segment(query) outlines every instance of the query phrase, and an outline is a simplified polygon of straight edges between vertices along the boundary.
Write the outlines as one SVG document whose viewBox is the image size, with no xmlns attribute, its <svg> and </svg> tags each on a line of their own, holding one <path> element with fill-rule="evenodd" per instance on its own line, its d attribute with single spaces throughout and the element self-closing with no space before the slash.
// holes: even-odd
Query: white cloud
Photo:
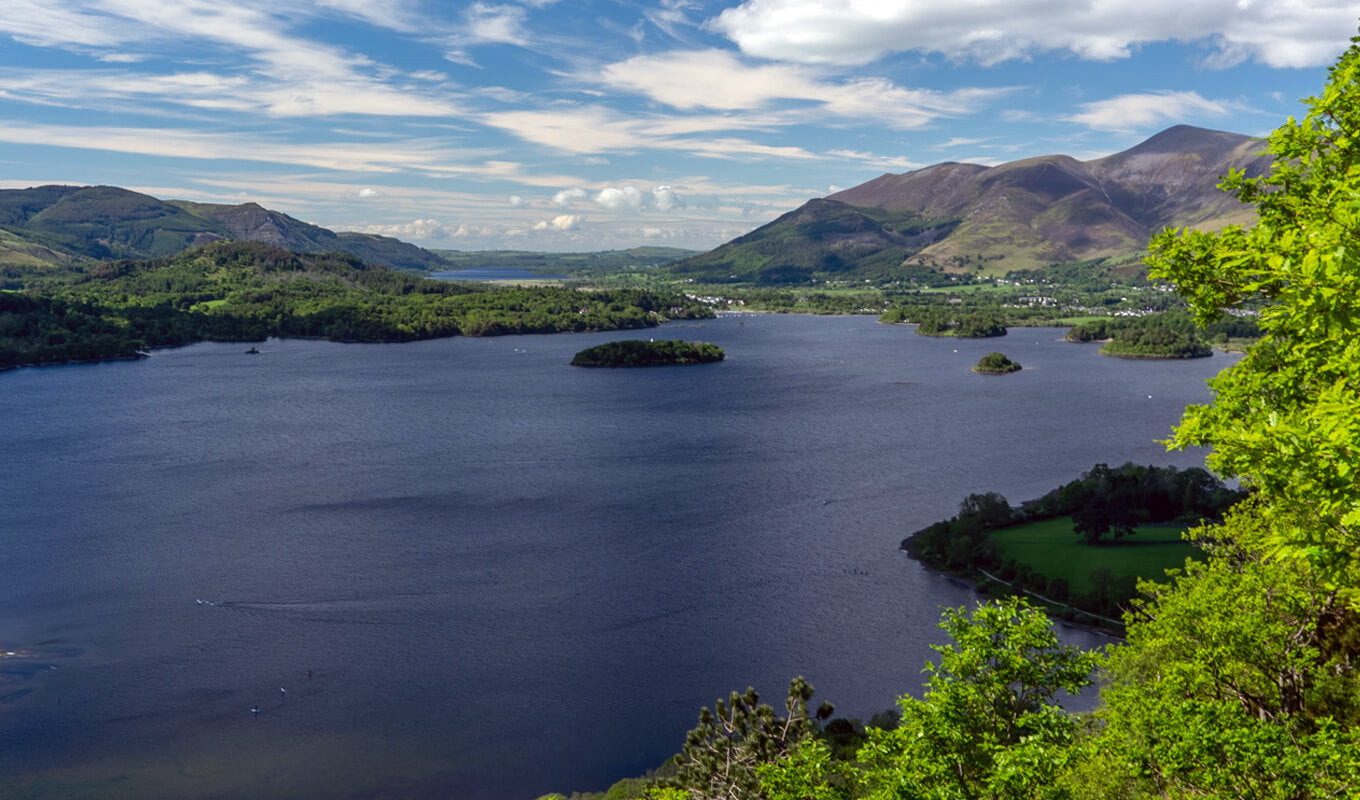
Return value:
<svg viewBox="0 0 1360 800">
<path fill-rule="evenodd" d="M 582 215 L 568 214 L 555 216 L 552 220 L 544 220 L 537 223 L 533 226 L 533 230 L 538 231 L 557 231 L 561 232 L 578 230 L 584 218 Z"/>
<path fill-rule="evenodd" d="M 420 16 L 403 0 L 315 0 L 319 7 L 336 9 L 344 14 L 384 28 L 407 33 L 420 31 Z"/>
<path fill-rule="evenodd" d="M 677 151 L 711 158 L 766 158 L 808 160 L 817 156 L 799 147 L 790 145 L 766 145 L 735 137 L 702 138 L 694 135 L 726 130 L 747 130 L 768 127 L 772 122 L 757 115 L 718 115 L 650 116 L 637 114 L 625 115 L 600 106 L 499 112 L 483 115 L 481 121 L 490 126 L 507 131 L 528 142 L 561 151 L 582 155 L 606 152 L 629 152 L 641 149 Z"/>
<path fill-rule="evenodd" d="M 362 226 L 360 232 L 394 237 L 406 240 L 442 240 L 450 237 L 450 232 L 446 230 L 442 223 L 433 219 L 417 219 L 410 222 L 394 224 L 375 224 Z"/>
<path fill-rule="evenodd" d="M 831 115 L 858 122 L 868 119 L 897 128 L 919 128 L 941 117 L 956 117 L 972 113 L 991 100 L 1012 90 L 1004 89 L 966 89 L 949 92 L 905 88 L 883 78 L 865 77 L 841 82 L 824 80 L 810 67 L 784 64 L 747 65 L 725 50 L 703 50 L 640 56 L 605 66 L 596 78 L 613 90 L 636 93 L 681 110 L 705 108 L 731 112 L 766 108 L 781 100 L 802 104 L 806 113 L 784 110 L 786 124 Z"/>
<path fill-rule="evenodd" d="M 508 199 L 509 205 L 514 208 L 522 208 L 527 205 L 527 201 L 520 195 L 511 195 Z"/>
<path fill-rule="evenodd" d="M 386 173 L 409 172 L 476 178 L 503 178 L 528 182 L 561 183 L 561 176 L 532 177 L 519 175 L 519 165 L 513 162 L 490 161 L 468 164 L 467 157 L 478 154 L 436 147 L 427 142 L 389 143 L 377 148 L 370 142 L 320 142 L 312 144 L 293 144 L 256 136 L 226 133 L 211 133 L 171 128 L 146 128 L 17 124 L 0 121 L 0 142 L 179 158 L 211 160 L 240 160 L 349 171 Z"/>
<path fill-rule="evenodd" d="M 653 206 L 658 210 L 664 212 L 685 208 L 686 204 L 676 194 L 670 185 L 662 185 L 653 189 L 651 193 Z"/>
<path fill-rule="evenodd" d="M 447 96 L 422 88 L 389 82 L 395 71 L 335 46 L 292 35 L 290 28 L 297 18 L 318 13 L 317 7 L 285 2 L 273 4 L 247 0 L 224 4 L 200 0 L 81 0 L 64 4 L 38 0 L 8 0 L 0 5 L 0 32 L 36 45 L 88 52 L 105 62 L 132 63 L 161 55 L 166 48 L 189 46 L 204 60 L 231 58 L 242 67 L 220 75 L 201 70 L 164 75 L 137 72 L 19 69 L 6 76 L 4 83 L 19 83 L 12 96 L 33 102 L 66 101 L 81 105 L 89 99 L 153 101 L 199 109 L 241 111 L 288 117 L 346 114 L 445 117 L 463 113 Z M 393 13 L 390 4 L 379 5 L 369 22 Z M 337 0 L 338 6 L 353 6 L 354 0 Z"/>
<path fill-rule="evenodd" d="M 365 199 L 381 196 L 381 193 L 369 187 L 365 187 L 357 192 L 357 197 Z"/>
<path fill-rule="evenodd" d="M 927 165 L 903 156 L 885 156 L 872 153 L 842 149 L 828 151 L 830 155 L 858 162 L 867 166 L 875 168 L 905 170 L 917 169 Z"/>
<path fill-rule="evenodd" d="M 768 59 L 817 64 L 864 65 L 894 52 L 921 51 L 992 64 L 1045 51 L 1069 52 L 1083 59 L 1106 60 L 1128 57 L 1140 44 L 1164 41 L 1204 41 L 1215 49 L 1208 65 L 1223 66 L 1251 58 L 1273 67 L 1300 67 L 1326 65 L 1345 48 L 1360 12 L 1354 2 L 1307 2 L 1300 0 L 1194 0 L 1144 0 L 1138 3 L 1079 0 L 979 0 L 950 4 L 912 0 L 869 2 L 862 0 L 748 0 L 708 21 L 705 26 L 730 38 L 747 54 Z"/>
<path fill-rule="evenodd" d="M 578 187 L 559 191 L 555 194 L 552 201 L 555 205 L 565 208 L 569 206 L 576 200 L 588 198 L 588 192 L 584 189 Z"/>
<path fill-rule="evenodd" d="M 633 186 L 626 186 L 621 188 L 608 187 L 600 191 L 594 198 L 595 204 L 607 210 L 625 210 L 636 213 L 642 210 L 645 195 Z"/>
<path fill-rule="evenodd" d="M 1193 117 L 1224 117 L 1236 108 L 1233 104 L 1207 99 L 1195 92 L 1166 91 L 1154 93 L 1128 94 L 1084 104 L 1080 113 L 1069 116 L 1068 120 L 1097 130 L 1119 132 L 1135 132 L 1155 125 L 1184 122 Z"/>
</svg>

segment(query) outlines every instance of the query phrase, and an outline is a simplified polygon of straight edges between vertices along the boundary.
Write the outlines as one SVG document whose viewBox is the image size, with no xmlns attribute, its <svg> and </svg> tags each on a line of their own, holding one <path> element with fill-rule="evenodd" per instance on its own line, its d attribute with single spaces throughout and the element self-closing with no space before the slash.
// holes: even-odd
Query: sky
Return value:
<svg viewBox="0 0 1360 800">
<path fill-rule="evenodd" d="M 1125 149 L 1174 124 L 1185 124 L 1262 136 L 1306 109 L 1300 101 L 1321 91 L 1331 66 L 1360 27 L 1360 1 L 1262 0 L 587 0 L 311 0 L 3 0 L 0 4 L 0 189 L 56 183 L 118 185 L 163 198 L 232 204 L 252 201 L 331 229 L 377 233 L 440 249 L 578 251 L 658 245 L 705 250 L 741 235 L 806 202 L 877 177 L 948 161 L 994 164 L 1061 152 L 1085 161 Z"/>
</svg>

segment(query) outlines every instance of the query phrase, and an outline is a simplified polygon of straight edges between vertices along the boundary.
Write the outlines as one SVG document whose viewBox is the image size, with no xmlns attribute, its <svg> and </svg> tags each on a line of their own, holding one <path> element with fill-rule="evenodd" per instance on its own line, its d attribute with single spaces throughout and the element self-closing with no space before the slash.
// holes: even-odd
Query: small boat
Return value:
<svg viewBox="0 0 1360 800">
<path fill-rule="evenodd" d="M 245 351 L 245 354 L 259 354 L 260 352 L 256 347 L 252 346 L 249 350 Z"/>
</svg>

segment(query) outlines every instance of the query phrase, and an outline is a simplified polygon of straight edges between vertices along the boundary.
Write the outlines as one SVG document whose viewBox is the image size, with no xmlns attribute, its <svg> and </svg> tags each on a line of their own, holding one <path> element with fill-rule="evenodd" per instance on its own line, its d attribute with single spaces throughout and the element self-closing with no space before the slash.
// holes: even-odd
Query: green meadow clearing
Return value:
<svg viewBox="0 0 1360 800">
<path fill-rule="evenodd" d="M 1117 541 L 1102 540 L 1098 545 L 1085 544 L 1074 532 L 1072 517 L 1064 516 L 998 529 L 991 534 L 1003 559 L 1008 557 L 1050 578 L 1066 578 L 1074 594 L 1092 590 L 1089 578 L 1091 571 L 1103 568 L 1108 569 L 1113 577 L 1129 576 L 1161 580 L 1166 569 L 1182 567 L 1186 559 L 1203 557 L 1200 549 L 1180 538 L 1186 527 L 1138 526 L 1132 535 Z"/>
</svg>

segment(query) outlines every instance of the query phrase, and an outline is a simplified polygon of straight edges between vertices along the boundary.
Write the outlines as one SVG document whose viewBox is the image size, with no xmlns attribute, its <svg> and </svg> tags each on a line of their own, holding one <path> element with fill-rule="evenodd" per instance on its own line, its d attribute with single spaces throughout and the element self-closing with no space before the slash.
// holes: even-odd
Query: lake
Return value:
<svg viewBox="0 0 1360 800">
<path fill-rule="evenodd" d="M 897 549 L 904 535 L 954 513 L 967 493 L 998 490 L 1014 503 L 1037 496 L 1101 462 L 1199 465 L 1201 453 L 1166 453 L 1160 444 L 1187 403 L 1207 401 L 1205 380 L 1237 357 L 1172 362 L 1111 360 L 1051 329 L 1018 329 L 998 340 L 938 340 L 861 317 L 738 315 L 641 332 L 641 336 L 712 341 L 728 352 L 724 363 L 678 368 L 591 371 L 566 365 L 576 350 L 640 332 L 443 340 L 383 346 L 272 339 L 247 356 L 246 345 L 209 343 L 157 352 L 144 361 L 21 370 L 0 374 L 0 443 L 0 653 L 0 725 L 0 794 L 8 798 L 533 798 L 550 791 L 601 790 L 620 777 L 642 774 L 679 749 L 701 706 L 751 684 L 778 707 L 792 675 L 805 675 L 842 715 L 865 718 L 920 688 L 941 608 L 974 602 L 970 589 L 926 571 Z M 995 349 L 1024 365 L 1014 376 L 978 376 L 968 368 Z M 1099 647 L 1101 636 L 1067 630 L 1067 641 Z"/>
<path fill-rule="evenodd" d="M 441 280 L 458 281 L 522 281 L 529 282 L 551 280 L 568 280 L 570 276 L 562 275 L 551 275 L 539 274 L 527 269 L 513 268 L 469 268 L 431 273 L 430 277 Z"/>
</svg>

